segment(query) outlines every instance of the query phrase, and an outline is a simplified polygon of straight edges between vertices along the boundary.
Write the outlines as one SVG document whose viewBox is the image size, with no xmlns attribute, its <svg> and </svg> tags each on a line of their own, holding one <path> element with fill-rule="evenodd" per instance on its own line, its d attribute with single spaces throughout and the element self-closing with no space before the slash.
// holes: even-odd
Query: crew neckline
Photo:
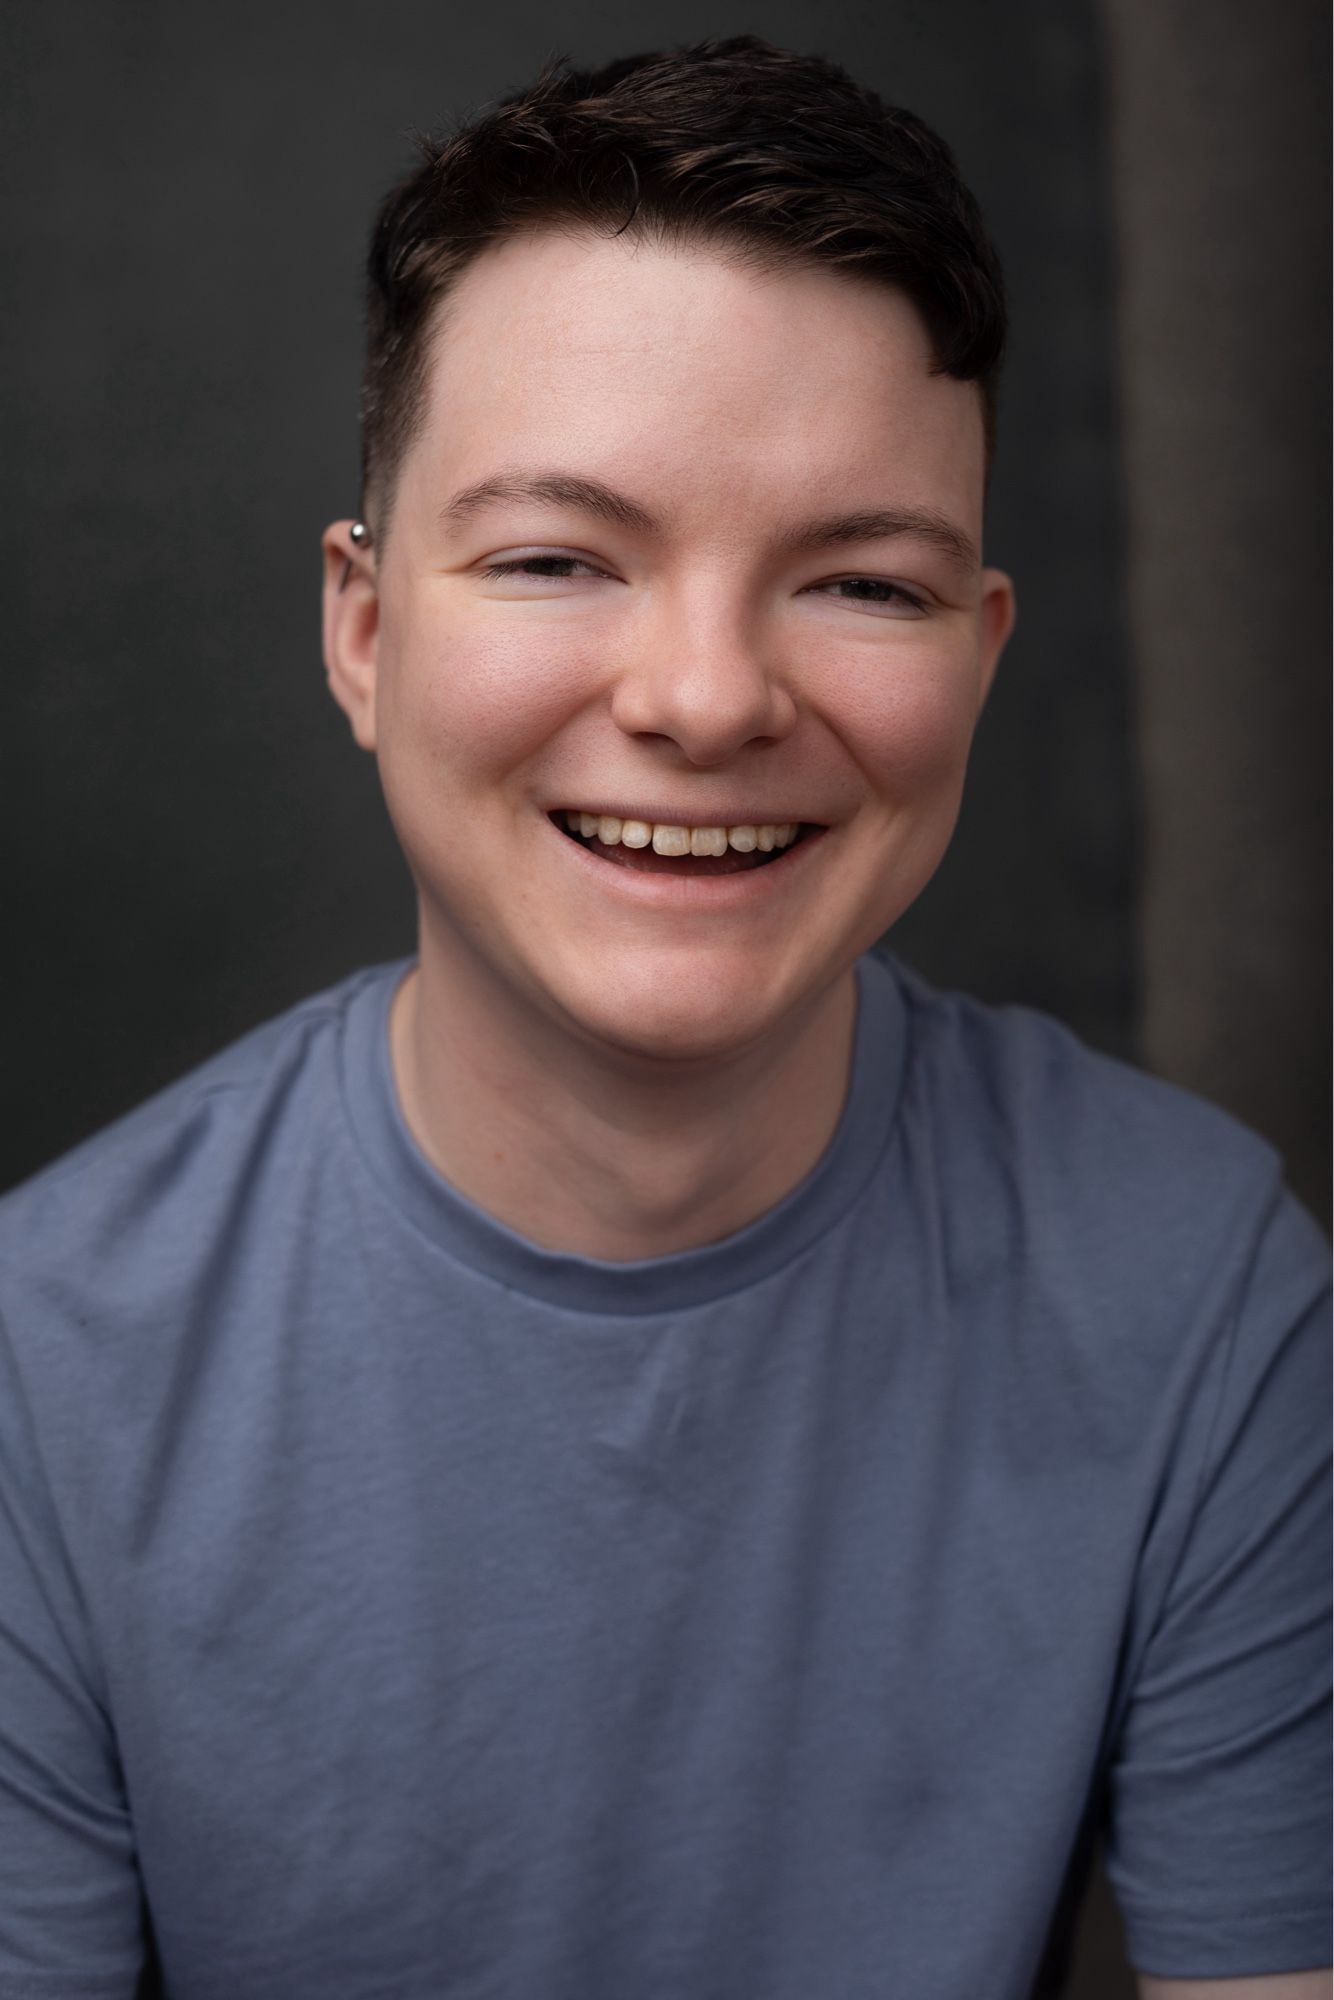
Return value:
<svg viewBox="0 0 1334 2000">
<path fill-rule="evenodd" d="M 689 1308 L 758 1284 L 795 1259 L 848 1214 L 869 1180 L 893 1130 L 906 1054 L 907 1009 L 893 960 L 869 952 L 856 962 L 857 1007 L 848 1093 L 835 1134 L 811 1170 L 780 1202 L 740 1230 L 711 1243 L 649 1259 L 615 1262 L 546 1248 L 527 1239 L 464 1196 L 428 1161 L 411 1134 L 399 1102 L 390 1056 L 389 1015 L 394 994 L 416 961 L 410 958 L 372 969 L 349 996 L 342 1024 L 341 1077 L 345 1107 L 358 1146 L 395 1215 L 456 1261 L 503 1287 L 572 1311 L 635 1316 Z"/>
</svg>

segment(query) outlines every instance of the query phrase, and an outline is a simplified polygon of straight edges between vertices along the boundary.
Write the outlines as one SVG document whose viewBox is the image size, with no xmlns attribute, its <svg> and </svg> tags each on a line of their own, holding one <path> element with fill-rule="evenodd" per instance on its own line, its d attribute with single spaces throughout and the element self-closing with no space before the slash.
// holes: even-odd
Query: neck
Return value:
<svg viewBox="0 0 1334 2000">
<path fill-rule="evenodd" d="M 846 1097 L 856 1016 L 855 976 L 849 968 L 762 1046 L 689 1067 L 631 1058 L 591 1046 L 475 975 L 466 960 L 430 946 L 424 937 L 421 960 L 395 997 L 390 1026 L 392 1067 L 405 1119 L 420 1150 L 459 1193 L 528 1240 L 544 1247 L 615 1262 L 652 1258 L 721 1240 L 769 1211 L 810 1172 L 834 1136 Z"/>
</svg>

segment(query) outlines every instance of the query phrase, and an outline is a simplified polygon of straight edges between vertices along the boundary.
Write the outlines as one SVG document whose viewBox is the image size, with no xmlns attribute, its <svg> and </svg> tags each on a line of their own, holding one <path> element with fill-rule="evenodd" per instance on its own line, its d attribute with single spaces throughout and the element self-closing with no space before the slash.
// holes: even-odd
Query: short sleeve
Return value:
<svg viewBox="0 0 1334 2000">
<path fill-rule="evenodd" d="M 1331 1374 L 1328 1247 L 1312 1220 L 1291 1197 L 1279 1194 L 1254 1233 L 1205 1389 L 1213 1405 L 1194 1464 L 1181 1466 L 1193 1494 L 1187 1532 L 1134 1680 L 1107 1774 L 1106 1872 L 1121 1911 L 1131 1963 L 1139 1972 L 1166 1978 L 1230 1978 L 1324 1967 L 1331 1958 L 1330 1512 Z"/>
<path fill-rule="evenodd" d="M 143 1906 L 130 1819 L 108 1714 L 97 1692 L 97 1675 L 83 1604 L 65 1544 L 13 1347 L 0 1323 L 0 2000 L 132 2000 L 145 1965 Z"/>
</svg>

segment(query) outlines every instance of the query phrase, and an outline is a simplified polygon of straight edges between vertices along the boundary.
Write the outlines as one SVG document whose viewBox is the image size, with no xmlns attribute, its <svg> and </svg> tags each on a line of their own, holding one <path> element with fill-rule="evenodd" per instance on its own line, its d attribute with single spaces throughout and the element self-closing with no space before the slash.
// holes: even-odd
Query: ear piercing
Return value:
<svg viewBox="0 0 1334 2000">
<path fill-rule="evenodd" d="M 365 522 L 359 519 L 352 522 L 349 531 L 349 538 L 359 550 L 366 548 L 370 542 L 370 532 Z M 339 593 L 344 590 L 350 577 L 352 566 L 352 560 L 349 556 L 345 563 L 338 587 Z"/>
</svg>

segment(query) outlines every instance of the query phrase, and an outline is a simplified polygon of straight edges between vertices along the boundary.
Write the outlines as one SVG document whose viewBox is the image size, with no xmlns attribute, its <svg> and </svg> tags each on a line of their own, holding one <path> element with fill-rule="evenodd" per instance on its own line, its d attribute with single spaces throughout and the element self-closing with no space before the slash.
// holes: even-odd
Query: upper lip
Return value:
<svg viewBox="0 0 1334 2000">
<path fill-rule="evenodd" d="M 696 806 L 686 811 L 653 807 L 640 804 L 629 807 L 618 804 L 585 804 L 577 800 L 566 800 L 550 808 L 551 812 L 579 811 L 600 817 L 613 817 L 623 820 L 637 820 L 653 825 L 695 827 L 728 827 L 741 825 L 790 824 L 821 826 L 825 824 L 809 815 L 783 810 L 768 809 L 757 811 L 747 808 L 730 808 L 711 814 Z"/>
</svg>

